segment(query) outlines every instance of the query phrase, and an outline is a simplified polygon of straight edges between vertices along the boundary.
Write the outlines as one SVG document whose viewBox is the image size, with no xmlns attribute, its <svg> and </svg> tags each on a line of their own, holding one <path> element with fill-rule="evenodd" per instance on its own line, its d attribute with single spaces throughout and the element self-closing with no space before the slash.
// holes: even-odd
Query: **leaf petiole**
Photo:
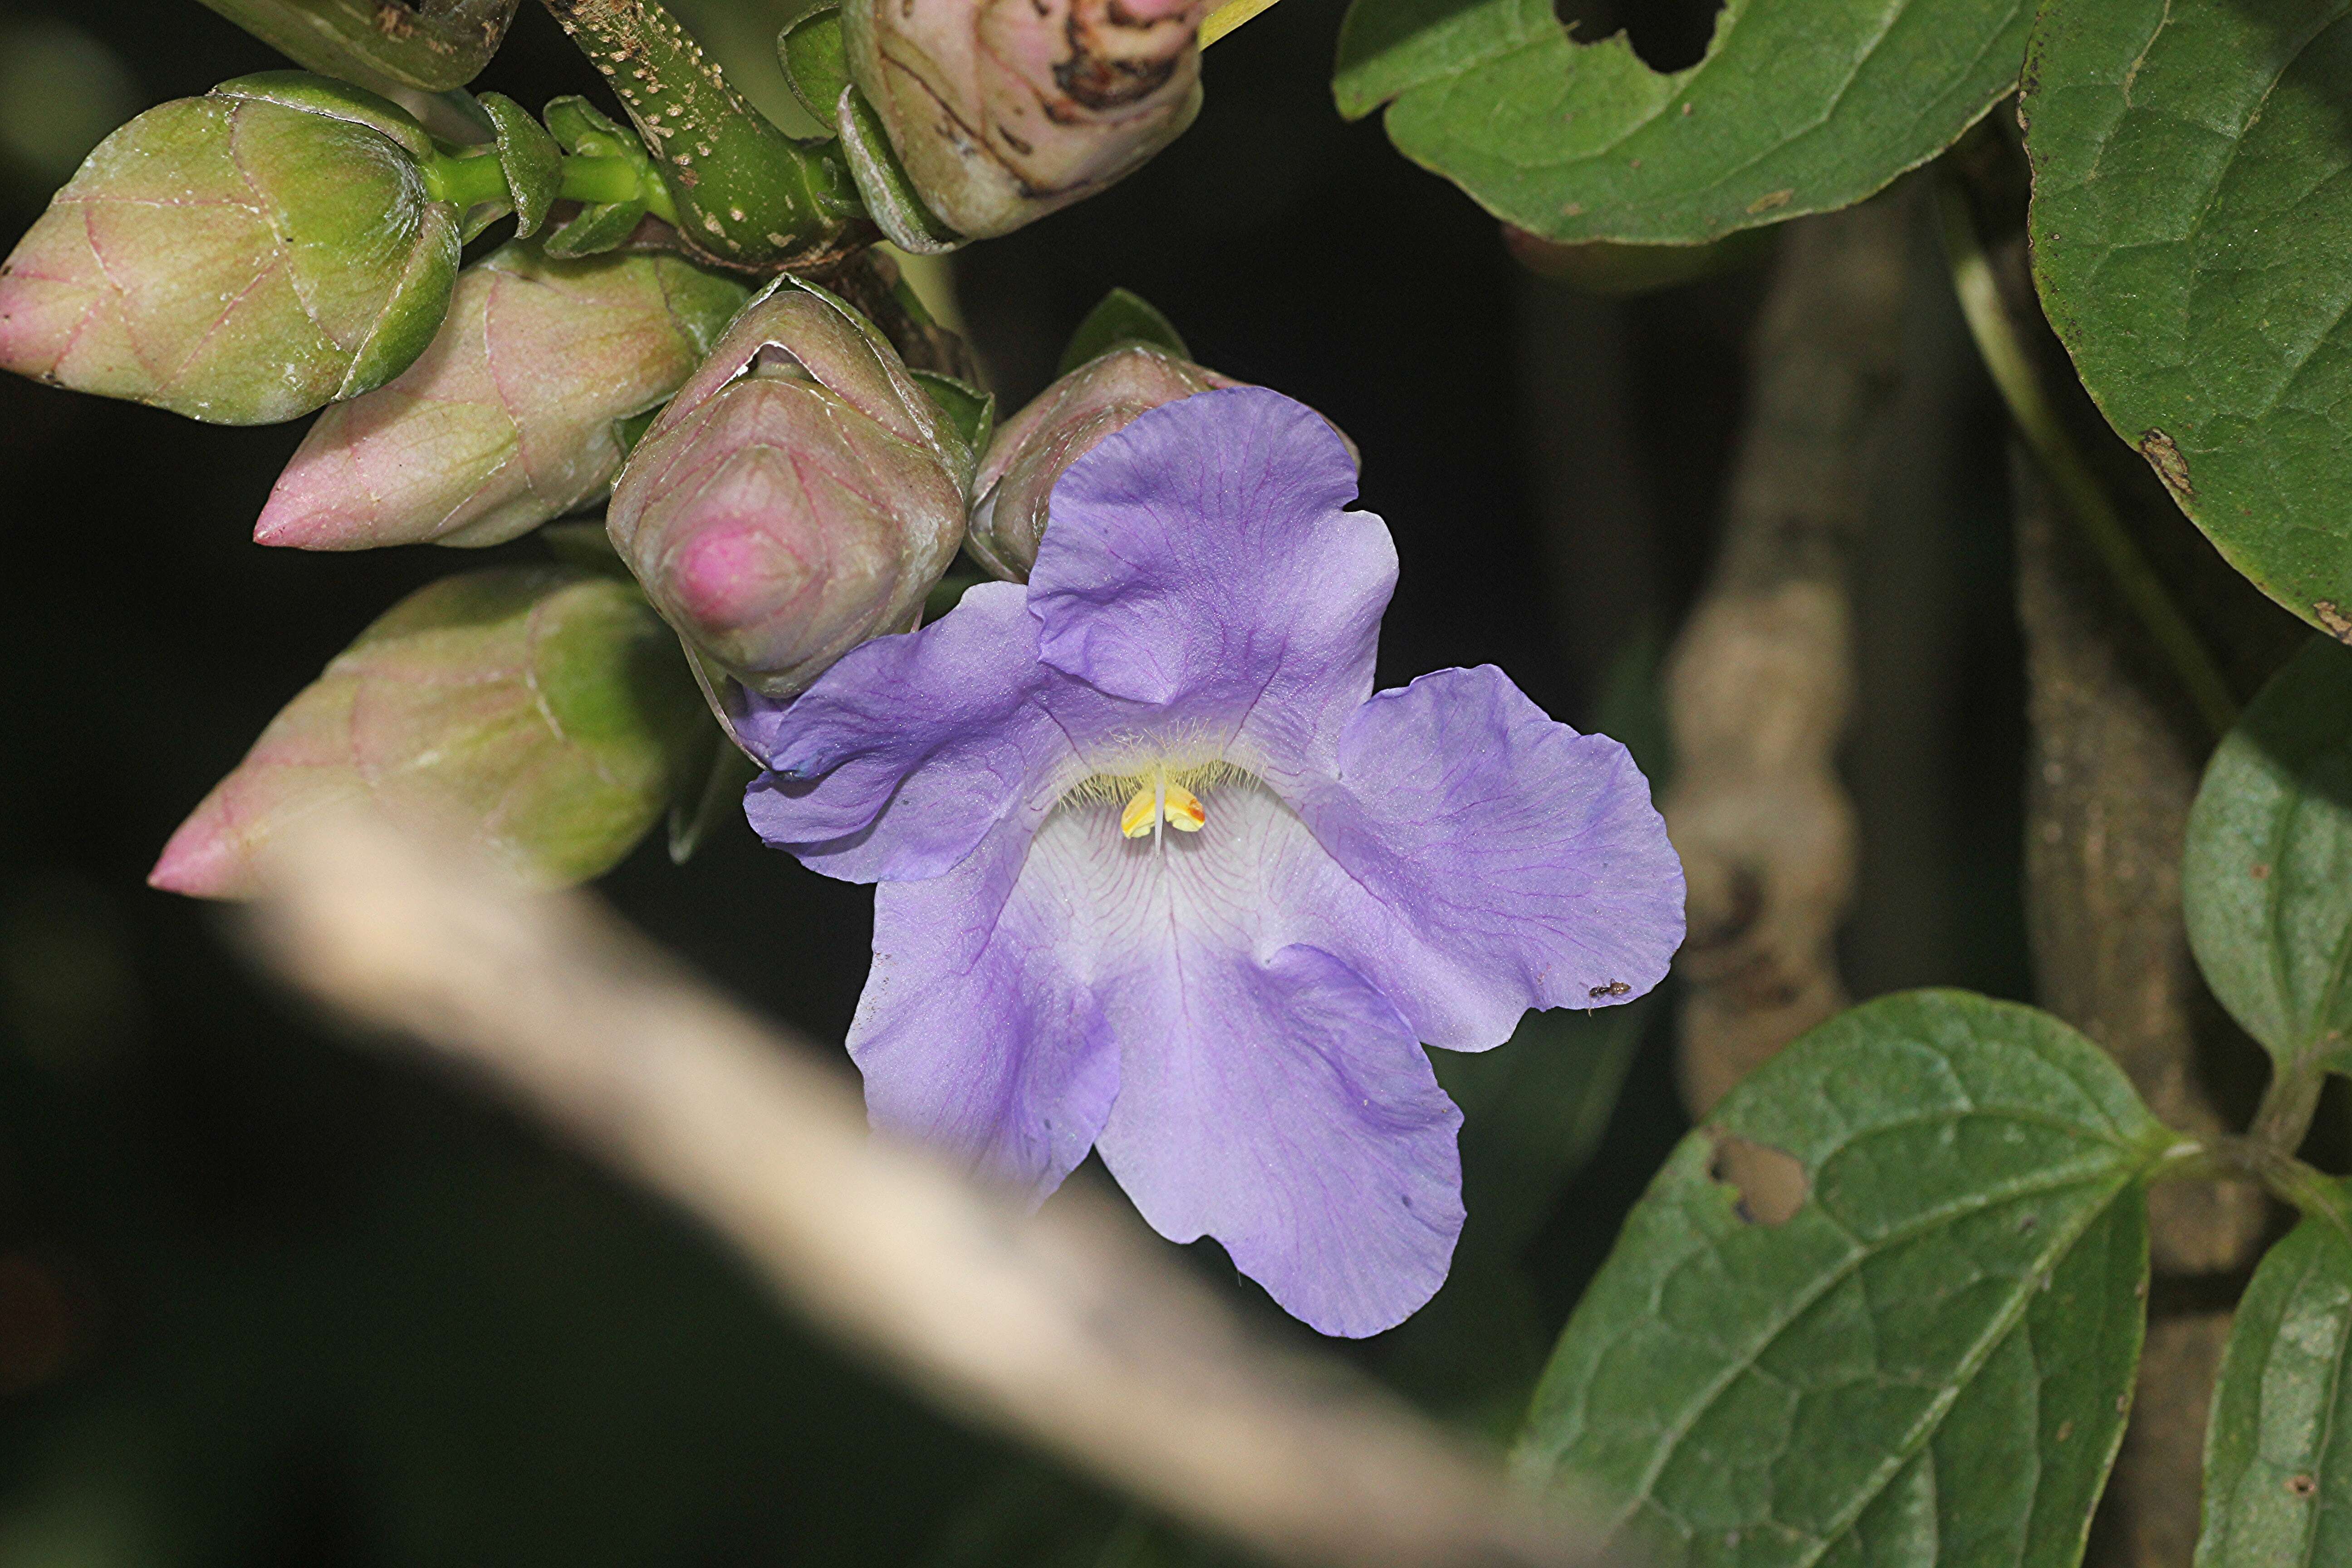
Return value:
<svg viewBox="0 0 2352 1568">
<path fill-rule="evenodd" d="M 1957 295 L 1979 354 L 2025 441 L 2095 551 L 2120 593 L 2170 666 L 2196 711 L 2217 741 L 2237 720 L 2237 703 L 2218 664 L 2132 536 L 2051 404 L 2005 303 L 1979 237 L 1967 195 L 1947 166 L 1938 171 L 1937 196 L 1947 252 Z"/>
</svg>

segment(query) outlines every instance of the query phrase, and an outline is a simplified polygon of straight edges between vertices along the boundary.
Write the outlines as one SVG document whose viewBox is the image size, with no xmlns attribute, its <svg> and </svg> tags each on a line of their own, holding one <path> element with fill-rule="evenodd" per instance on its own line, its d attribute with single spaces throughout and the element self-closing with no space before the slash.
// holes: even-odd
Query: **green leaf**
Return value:
<svg viewBox="0 0 2352 1568">
<path fill-rule="evenodd" d="M 2340 1072 L 2352 1068 L 2352 650 L 2315 637 L 2263 690 L 2210 761 L 2190 815 L 2182 874 L 2184 913 L 2193 951 L 2209 985 L 2235 1019 L 2285 1068 L 2315 1059 Z"/>
<path fill-rule="evenodd" d="M 2352 1241 L 2340 1216 L 2306 1217 L 2263 1259 L 2239 1304 L 2215 1394 L 2207 1436 L 2203 1527 L 2195 1559 L 2198 1568 L 2313 1568 L 2352 1561 Z"/>
<path fill-rule="evenodd" d="M 337 801 L 361 802 L 392 820 L 454 830 L 499 858 L 523 885 L 553 886 L 601 875 L 639 842 L 709 753 L 710 721 L 676 641 L 633 584 L 566 566 L 488 569 L 445 579 L 409 596 L 372 626 L 278 715 L 240 764 L 176 832 L 152 879 L 159 886 L 204 896 L 241 897 L 256 889 L 255 858 L 279 826 Z"/>
<path fill-rule="evenodd" d="M 1939 153 L 2014 87 L 2032 9 L 2025 0 L 1727 0 L 1706 58 L 1684 70 L 1662 75 L 1643 63 L 1622 34 L 1593 43 L 1573 42 L 1548 0 L 1355 0 L 1342 27 L 1334 90 L 1343 115 L 1356 119 L 1388 102 L 1387 132 L 1404 155 L 1455 182 L 1491 213 L 1542 238 L 1683 245 L 1711 241 L 1735 230 L 1853 205 Z"/>
<path fill-rule="evenodd" d="M 1162 349 L 1189 362 L 1192 354 L 1181 334 L 1165 316 L 1139 296 L 1123 288 L 1113 288 L 1080 323 L 1066 348 L 1056 370 L 1057 376 L 1066 374 L 1125 342 L 1140 342 Z"/>
<path fill-rule="evenodd" d="M 2050 0 L 2034 32 L 2021 105 L 2035 183 L 2030 229 L 2037 279 L 2048 313 L 2095 400 L 2233 565 L 2289 610 L 2341 637 L 2352 637 L 2352 447 L 2341 436 L 2352 393 L 2352 194 L 2341 175 L 2352 152 L 2343 105 L 2352 99 L 2352 6 L 2344 0 L 2249 0 L 2179 5 L 2159 0 Z"/>
<path fill-rule="evenodd" d="M 1957 992 L 1914 992 L 1862 1005 L 1806 1034 L 1759 1070 L 1677 1148 L 1638 1206 L 1552 1355 L 1518 1446 L 1527 1469 L 1579 1484 L 1620 1542 L 1658 1563 L 2001 1563 L 2064 1568 L 2075 1563 L 2123 1426 L 2143 1330 L 2147 1261 L 2143 1174 L 2174 1136 L 2151 1119 L 2117 1068 L 2091 1043 L 2046 1013 Z"/>
</svg>

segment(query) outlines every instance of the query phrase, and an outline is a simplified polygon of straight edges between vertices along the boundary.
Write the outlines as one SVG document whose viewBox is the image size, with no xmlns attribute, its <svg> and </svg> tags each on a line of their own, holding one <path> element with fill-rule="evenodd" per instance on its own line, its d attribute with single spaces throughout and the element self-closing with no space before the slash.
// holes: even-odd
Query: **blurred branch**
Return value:
<svg viewBox="0 0 2352 1568">
<path fill-rule="evenodd" d="M 1748 422 L 1736 459 L 1719 559 L 1669 658 L 1664 679 L 1677 773 L 1662 806 L 1688 879 L 1689 938 L 1676 967 L 1686 987 L 1680 1016 L 1682 1089 L 1696 1116 L 1793 1037 L 1844 1007 L 1848 999 L 1836 970 L 1832 940 L 1852 898 L 1857 848 L 1853 808 L 1836 773 L 1836 753 L 1853 700 L 1852 563 L 1864 526 L 1871 444 L 1896 387 L 1913 186 L 1848 210 L 1790 224 L 1758 331 Z"/>
<path fill-rule="evenodd" d="M 523 898 L 370 824 L 345 819 L 293 837 L 274 859 L 257 930 L 273 965 L 335 1008 L 367 1025 L 406 1034 L 482 1073 L 570 1139 L 688 1209 L 738 1248 L 811 1320 L 882 1360 L 952 1411 L 1027 1439 L 1188 1522 L 1283 1561 L 1325 1564 L 1569 1564 L 1591 1558 L 1560 1522 L 1336 1362 L 1277 1352 L 1174 1268 L 1097 1191 L 1075 1186 L 1035 1217 L 913 1150 L 869 1134 L 856 1093 L 803 1042 L 754 1018 L 706 987 L 582 895 Z"/>
</svg>

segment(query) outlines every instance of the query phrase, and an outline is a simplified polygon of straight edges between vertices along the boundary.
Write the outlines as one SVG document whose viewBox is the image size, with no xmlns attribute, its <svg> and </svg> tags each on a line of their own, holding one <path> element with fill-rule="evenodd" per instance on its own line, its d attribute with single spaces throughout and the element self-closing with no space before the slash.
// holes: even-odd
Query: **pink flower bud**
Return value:
<svg viewBox="0 0 2352 1568">
<path fill-rule="evenodd" d="M 277 484 L 255 530 L 257 542 L 324 551 L 429 542 L 477 547 L 499 543 L 602 498 L 625 456 L 616 423 L 656 405 L 684 382 L 750 291 L 745 286 L 665 253 L 614 252 L 578 260 L 550 259 L 534 241 L 517 241 L 460 274 L 449 316 L 428 351 L 393 384 L 322 412 Z"/>
<path fill-rule="evenodd" d="M 173 835 L 148 879 L 154 887 L 196 896 L 241 899 L 258 891 L 257 857 L 283 824 L 337 802 L 360 801 L 395 823 L 453 831 L 492 852 L 524 886 L 562 886 L 607 870 L 643 837 L 706 758 L 711 737 L 700 697 L 671 636 L 626 582 L 570 567 L 493 569 L 450 577 L 417 592 L 382 617 L 275 718 L 247 756 Z"/>
<path fill-rule="evenodd" d="M 1133 342 L 1101 355 L 1062 376 L 997 432 L 973 485 L 979 500 L 971 513 L 967 548 L 985 565 L 1003 577 L 1025 582 L 1047 521 L 1048 501 L 1055 484 L 1074 461 L 1150 409 L 1211 389 L 1241 384 L 1156 346 Z"/>
<path fill-rule="evenodd" d="M 701 652 L 744 684 L 772 697 L 797 691 L 859 640 L 908 626 L 961 542 L 971 455 L 956 431 L 878 331 L 829 293 L 785 278 L 739 316 L 708 362 L 654 425 L 616 485 L 607 523 L 614 544 L 662 614 Z"/>
<path fill-rule="evenodd" d="M 1139 167 L 1189 126 L 1200 106 L 1198 32 L 1206 0 L 845 0 L 842 13 L 848 68 L 877 111 L 911 181 L 933 213 L 968 238 L 1001 235 L 1106 187 Z"/>
</svg>

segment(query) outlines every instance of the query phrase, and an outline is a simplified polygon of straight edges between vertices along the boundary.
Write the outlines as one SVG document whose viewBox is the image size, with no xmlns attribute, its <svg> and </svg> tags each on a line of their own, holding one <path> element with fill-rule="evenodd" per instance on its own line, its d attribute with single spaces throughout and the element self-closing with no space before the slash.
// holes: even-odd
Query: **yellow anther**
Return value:
<svg viewBox="0 0 2352 1568">
<path fill-rule="evenodd" d="M 1158 819 L 1158 811 L 1154 790 L 1147 787 L 1136 791 L 1129 800 L 1121 815 L 1120 826 L 1123 836 L 1129 838 L 1142 837 L 1151 832 Z"/>
<path fill-rule="evenodd" d="M 1199 832 L 1205 824 L 1205 807 L 1192 791 L 1158 774 L 1151 784 L 1136 790 L 1127 802 L 1120 817 L 1120 829 L 1124 837 L 1136 839 L 1155 833 L 1162 822 L 1186 833 Z"/>
</svg>

